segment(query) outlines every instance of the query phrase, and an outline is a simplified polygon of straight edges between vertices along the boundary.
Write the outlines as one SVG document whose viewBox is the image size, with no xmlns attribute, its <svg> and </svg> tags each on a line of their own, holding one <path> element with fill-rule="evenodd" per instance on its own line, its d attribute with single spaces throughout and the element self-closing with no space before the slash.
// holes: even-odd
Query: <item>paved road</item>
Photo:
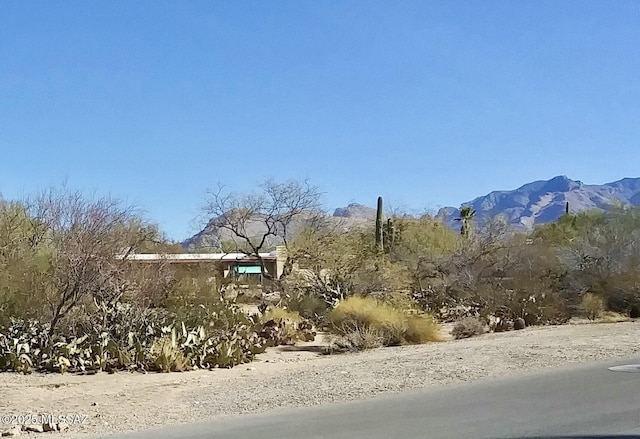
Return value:
<svg viewBox="0 0 640 439">
<path fill-rule="evenodd" d="M 279 410 L 266 414 L 241 416 L 223 421 L 216 421 L 144 432 L 123 436 L 130 439 L 207 439 L 211 438 L 248 439 L 297 439 L 444 438 L 507 438 L 608 435 L 623 434 L 640 439 L 640 373 L 616 372 L 608 370 L 609 366 L 640 363 L 640 357 L 625 361 L 598 363 L 516 378 L 504 379 L 444 388 L 440 390 L 412 392 L 371 400 L 300 409 Z"/>
</svg>

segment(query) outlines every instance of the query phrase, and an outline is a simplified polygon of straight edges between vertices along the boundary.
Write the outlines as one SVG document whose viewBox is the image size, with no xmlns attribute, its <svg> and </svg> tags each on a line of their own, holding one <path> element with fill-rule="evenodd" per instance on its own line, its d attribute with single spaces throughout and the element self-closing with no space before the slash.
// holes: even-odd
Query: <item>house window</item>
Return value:
<svg viewBox="0 0 640 439">
<path fill-rule="evenodd" d="M 239 265 L 234 267 L 234 274 L 238 280 L 251 281 L 258 281 L 262 280 L 262 270 L 261 266 L 257 265 Z"/>
</svg>

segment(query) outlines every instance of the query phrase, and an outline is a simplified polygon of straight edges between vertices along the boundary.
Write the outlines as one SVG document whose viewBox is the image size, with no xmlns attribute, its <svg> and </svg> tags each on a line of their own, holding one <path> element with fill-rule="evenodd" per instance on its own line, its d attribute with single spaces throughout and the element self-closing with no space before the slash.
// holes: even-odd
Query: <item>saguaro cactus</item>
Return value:
<svg viewBox="0 0 640 439">
<path fill-rule="evenodd" d="M 383 234 L 383 202 L 382 197 L 378 197 L 377 203 L 376 222 L 376 227 L 375 231 L 376 243 L 377 250 L 382 253 L 384 251 Z"/>
<path fill-rule="evenodd" d="M 569 215 L 570 211 L 569 204 L 569 202 L 566 202 L 565 209 L 565 214 L 568 215 Z"/>
<path fill-rule="evenodd" d="M 388 244 L 387 247 L 392 246 L 394 245 L 396 232 L 395 226 L 391 218 L 387 218 L 386 231 L 386 238 L 383 240 Z"/>
<path fill-rule="evenodd" d="M 469 206 L 465 206 L 460 209 L 460 217 L 455 220 L 461 222 L 461 227 L 460 234 L 465 238 L 469 238 L 471 234 L 471 224 L 474 217 L 477 212 Z"/>
</svg>

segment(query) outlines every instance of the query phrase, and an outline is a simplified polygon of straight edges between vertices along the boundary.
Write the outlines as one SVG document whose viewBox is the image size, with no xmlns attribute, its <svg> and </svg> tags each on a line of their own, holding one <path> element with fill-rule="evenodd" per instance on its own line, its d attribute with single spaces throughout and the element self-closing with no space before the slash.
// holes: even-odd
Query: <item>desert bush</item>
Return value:
<svg viewBox="0 0 640 439">
<path fill-rule="evenodd" d="M 298 339 L 298 325 L 303 321 L 298 312 L 291 311 L 284 308 L 272 307 L 267 310 L 261 317 L 261 321 L 263 325 L 261 334 L 270 341 L 272 345 L 281 345 L 294 344 Z"/>
<path fill-rule="evenodd" d="M 94 298 L 110 301 L 134 295 L 153 284 L 144 280 L 160 278 L 156 276 L 134 276 L 133 272 L 137 270 L 128 260 L 129 255 L 137 251 L 148 241 L 157 238 L 157 230 L 147 224 L 135 209 L 108 197 L 97 198 L 64 188 L 47 190 L 21 202 L 0 203 L 0 325 L 9 326 L 8 316 L 29 320 L 37 319 L 49 324 L 49 336 L 56 332 L 59 323 L 77 307 Z"/>
<path fill-rule="evenodd" d="M 333 326 L 333 330 L 337 332 L 341 335 L 363 328 L 371 328 L 380 331 L 384 338 L 384 345 L 397 345 L 402 343 L 402 336 L 407 328 L 407 318 L 403 313 L 373 298 L 369 297 L 354 296 L 340 302 L 330 315 L 331 322 Z"/>
<path fill-rule="evenodd" d="M 425 311 L 432 313 L 440 322 L 454 322 L 463 318 L 477 316 L 484 312 L 487 312 L 486 305 L 479 302 L 477 298 L 468 296 L 459 295 L 458 292 L 452 289 L 443 287 L 439 288 L 430 288 L 412 292 L 412 298 L 419 308 Z"/>
<path fill-rule="evenodd" d="M 354 296 L 340 302 L 330 315 L 332 332 L 343 336 L 351 333 L 370 329 L 379 333 L 383 340 L 383 345 L 387 346 L 411 343 L 423 343 L 429 341 L 440 341 L 440 335 L 436 322 L 429 315 L 411 314 L 404 312 L 371 297 Z"/>
<path fill-rule="evenodd" d="M 589 212 L 567 216 L 563 222 L 564 229 L 568 230 L 570 239 L 566 239 L 557 246 L 557 259 L 564 272 L 562 278 L 562 294 L 575 305 L 576 311 L 584 311 L 580 303 L 584 291 L 596 292 L 604 301 L 605 308 L 617 312 L 627 314 L 640 304 L 640 273 L 637 268 L 640 257 L 640 208 L 613 208 L 603 212 Z"/>
<path fill-rule="evenodd" d="M 443 341 L 438 323 L 431 315 L 426 314 L 408 315 L 407 321 L 408 325 L 405 333 L 403 337 L 406 342 L 410 344 L 421 344 L 429 342 Z"/>
<path fill-rule="evenodd" d="M 604 311 L 604 301 L 601 296 L 593 293 L 586 293 L 582 298 L 580 306 L 590 320 L 596 320 Z"/>
<path fill-rule="evenodd" d="M 179 313 L 194 306 L 203 305 L 207 307 L 216 306 L 223 298 L 222 290 L 230 285 L 223 285 L 223 282 L 212 273 L 211 267 L 203 264 L 194 264 L 193 266 L 177 267 L 170 267 L 171 282 L 167 286 L 165 299 L 160 306 L 167 308 L 169 311 Z"/>
<path fill-rule="evenodd" d="M 290 247 L 290 258 L 298 265 L 301 270 L 292 272 L 285 280 L 286 293 L 291 288 L 299 288 L 322 298 L 327 304 L 334 305 L 340 300 L 355 293 L 361 278 L 360 273 L 372 265 L 372 257 L 375 253 L 373 236 L 358 230 L 347 232 L 340 230 L 333 225 L 324 224 L 319 227 L 304 227 L 296 233 Z"/>
<path fill-rule="evenodd" d="M 524 319 L 526 326 L 556 324 L 564 324 L 570 316 L 560 298 L 549 289 L 545 289 L 543 284 L 537 282 L 517 283 L 518 288 L 514 289 L 492 289 L 489 303 L 493 305 L 488 313 L 506 322 L 513 322 L 517 319 Z"/>
<path fill-rule="evenodd" d="M 415 313 L 419 312 L 419 307 L 417 303 L 409 293 L 397 292 L 392 292 L 388 293 L 384 293 L 371 296 L 379 300 L 383 303 L 395 309 L 408 313 Z"/>
<path fill-rule="evenodd" d="M 630 317 L 616 312 L 610 311 L 604 311 L 600 316 L 599 321 L 603 323 L 614 323 L 625 322 L 630 321 Z"/>
<path fill-rule="evenodd" d="M 482 334 L 486 332 L 486 328 L 484 323 L 480 319 L 472 317 L 466 317 L 455 324 L 454 328 L 452 329 L 451 334 L 455 339 L 460 339 L 467 338 Z"/>
<path fill-rule="evenodd" d="M 261 320 L 264 322 L 271 320 L 281 320 L 290 323 L 294 324 L 298 323 L 303 319 L 297 311 L 293 311 L 285 308 L 277 307 L 271 307 L 262 315 Z"/>
<path fill-rule="evenodd" d="M 514 310 L 521 310 L 520 314 L 514 314 L 515 319 L 520 318 L 524 319 L 526 326 L 541 325 L 552 325 L 563 324 L 567 322 L 571 316 L 571 314 L 560 296 L 551 291 L 545 292 L 537 292 L 522 299 L 521 305 Z M 526 295 L 526 291 L 522 292 Z"/>
<path fill-rule="evenodd" d="M 298 341 L 313 341 L 316 335 L 312 323 L 302 318 L 298 312 L 278 307 L 274 307 L 269 309 L 259 318 L 263 325 L 259 334 L 266 339 L 269 346 L 286 345 L 291 345 Z"/>
<path fill-rule="evenodd" d="M 378 329 L 366 326 L 364 327 L 352 326 L 342 335 L 336 335 L 331 338 L 327 349 L 327 353 L 331 354 L 349 352 L 355 352 L 363 350 L 378 348 L 383 346 L 385 341 L 383 332 Z"/>
<path fill-rule="evenodd" d="M 370 293 L 383 292 L 388 293 L 407 290 L 411 287 L 411 276 L 408 268 L 398 263 L 393 263 L 385 259 L 377 259 L 372 255 L 366 262 L 362 264 L 354 274 L 354 293 L 366 295 Z"/>
<path fill-rule="evenodd" d="M 292 311 L 298 312 L 301 317 L 310 321 L 317 325 L 324 325 L 326 321 L 326 316 L 330 309 L 330 304 L 325 301 L 321 296 L 304 288 L 290 288 L 285 291 L 281 301 L 281 305 Z"/>
</svg>

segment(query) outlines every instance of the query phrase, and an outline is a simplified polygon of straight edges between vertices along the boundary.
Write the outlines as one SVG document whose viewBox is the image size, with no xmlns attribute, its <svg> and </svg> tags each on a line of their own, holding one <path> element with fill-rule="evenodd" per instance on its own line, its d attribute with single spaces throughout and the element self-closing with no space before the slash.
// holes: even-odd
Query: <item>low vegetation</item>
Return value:
<svg viewBox="0 0 640 439">
<path fill-rule="evenodd" d="M 103 308 L 89 316 L 86 322 L 96 322 L 95 326 L 86 327 L 82 321 L 77 321 L 73 326 L 50 335 L 50 324 L 44 324 L 34 320 L 12 320 L 11 324 L 0 332 L 0 371 L 28 372 L 34 370 L 62 372 L 131 370 L 168 372 L 190 370 L 199 368 L 232 367 L 252 360 L 255 354 L 262 352 L 272 341 L 262 335 L 263 326 L 234 307 L 223 303 L 216 309 L 207 308 L 203 305 L 195 307 L 192 315 L 180 321 L 175 315 L 163 312 L 149 312 L 141 314 L 129 305 L 117 303 Z"/>
<path fill-rule="evenodd" d="M 525 326 L 566 323 L 571 317 L 587 314 L 596 319 L 608 311 L 632 318 L 640 316 L 640 272 L 635 268 L 640 261 L 640 208 L 614 209 L 604 212 L 588 212 L 564 215 L 558 221 L 540 226 L 528 233 L 516 233 L 500 218 L 474 220 L 472 210 L 459 222 L 465 226 L 464 232 L 456 233 L 427 215 L 420 218 L 400 216 L 389 218 L 381 254 L 375 239 L 378 235 L 369 229 L 340 234 L 330 233 L 328 229 L 308 229 L 292 242 L 291 255 L 305 271 L 306 279 L 296 289 L 310 291 L 326 304 L 324 313 L 316 308 L 314 313 L 325 319 L 336 302 L 355 295 L 395 294 L 412 300 L 415 307 L 431 314 L 441 322 L 456 322 L 468 317 L 496 320 L 495 330 L 519 329 Z"/>
<path fill-rule="evenodd" d="M 411 314 L 372 297 L 352 296 L 339 303 L 330 315 L 331 331 L 347 341 L 352 350 L 362 349 L 379 345 L 388 346 L 422 343 L 442 340 L 437 323 L 429 314 Z"/>
<path fill-rule="evenodd" d="M 485 333 L 487 329 L 485 323 L 479 319 L 474 317 L 467 317 L 458 322 L 457 322 L 451 332 L 451 334 L 455 339 L 459 339 L 468 338 Z"/>
<path fill-rule="evenodd" d="M 172 372 L 198 368 L 231 367 L 250 361 L 267 347 L 313 336 L 313 331 L 297 314 L 272 311 L 264 317 L 246 315 L 234 302 L 223 298 L 223 285 L 211 272 L 210 267 L 176 267 L 163 264 L 133 264 L 128 259 L 128 254 L 150 250 L 158 251 L 167 245 L 155 227 L 145 222 L 134 210 L 108 198 L 93 199 L 76 192 L 64 189 L 49 191 L 23 202 L 0 202 L 0 371 L 30 372 L 35 371 L 69 372 L 130 370 Z"/>
<path fill-rule="evenodd" d="M 538 325 L 566 323 L 572 316 L 586 316 L 595 321 L 617 321 L 640 316 L 640 210 L 635 208 L 568 214 L 529 233 L 514 233 L 501 218 L 479 220 L 472 209 L 461 210 L 459 233 L 426 215 L 420 217 L 396 215 L 384 219 L 380 208 L 375 227 L 366 225 L 348 230 L 318 214 L 319 191 L 306 183 L 266 183 L 261 186 L 263 193 L 247 195 L 212 193 L 208 213 L 224 213 L 217 221 L 228 219 L 227 230 L 239 239 L 226 242 L 224 251 L 239 251 L 257 258 L 280 241 L 287 249 L 283 276 L 277 279 L 263 270 L 264 285 L 254 285 L 240 300 L 261 301 L 262 314 L 250 317 L 237 306 L 239 288 L 206 265 L 136 264 L 128 260 L 132 253 L 176 251 L 176 247 L 134 209 L 109 198 L 93 198 L 64 188 L 50 190 L 23 201 L 0 201 L 0 371 L 68 371 L 101 370 L 182 371 L 197 368 L 231 367 L 251 360 L 266 347 L 314 339 L 316 327 L 334 333 L 333 352 L 442 340 L 436 322 L 458 322 L 452 335 L 456 338 L 470 337 L 485 330 L 483 322 L 495 322 L 489 327 L 496 332 Z M 243 233 L 257 219 L 268 228 L 257 240 Z"/>
<path fill-rule="evenodd" d="M 600 316 L 598 321 L 602 323 L 617 323 L 630 321 L 631 319 L 629 316 L 618 313 L 611 311 L 604 311 Z"/>
<path fill-rule="evenodd" d="M 266 309 L 260 319 L 263 325 L 262 333 L 271 345 L 292 345 L 299 341 L 313 341 L 315 337 L 316 333 L 312 326 L 307 320 L 303 319 L 297 311 L 291 311 L 287 309 L 276 307 Z"/>
<path fill-rule="evenodd" d="M 341 331 L 342 333 L 331 338 L 327 349 L 327 353 L 332 354 L 350 352 L 356 352 L 364 350 L 378 348 L 384 346 L 385 342 L 385 337 L 383 331 L 367 326 L 362 327 L 354 325 L 350 327 L 348 331 Z"/>
<path fill-rule="evenodd" d="M 580 307 L 585 313 L 590 320 L 595 321 L 602 315 L 605 310 L 605 304 L 603 299 L 601 296 L 591 293 L 586 293 L 583 297 L 580 303 Z"/>
</svg>

